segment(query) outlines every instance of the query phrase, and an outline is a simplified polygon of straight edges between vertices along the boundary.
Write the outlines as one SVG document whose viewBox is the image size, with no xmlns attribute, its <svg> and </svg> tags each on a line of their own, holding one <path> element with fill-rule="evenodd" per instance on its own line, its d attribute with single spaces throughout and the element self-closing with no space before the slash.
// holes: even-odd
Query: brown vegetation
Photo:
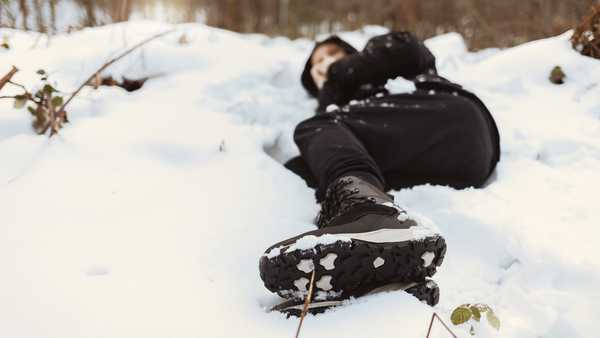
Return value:
<svg viewBox="0 0 600 338">
<path fill-rule="evenodd" d="M 158 8 L 173 22 L 190 22 L 203 21 L 210 25 L 241 32 L 254 32 L 292 37 L 313 37 L 318 33 L 357 29 L 367 24 L 383 25 L 392 29 L 404 29 L 412 31 L 423 38 L 450 31 L 457 31 L 463 35 L 472 49 L 477 49 L 494 46 L 503 47 L 510 46 L 534 39 L 559 34 L 575 26 L 591 5 L 599 0 L 508 0 L 498 1 L 476 0 L 333 0 L 329 1 L 313 0 L 92 0 L 0 0 L 0 4 L 14 3 L 0 9 L 0 25 L 54 32 L 56 28 L 56 8 L 60 3 L 71 2 L 77 5 L 81 12 L 81 21 L 69 23 L 73 26 L 92 26 L 128 20 L 133 12 L 140 16 L 152 17 Z"/>
<path fill-rule="evenodd" d="M 14 106 L 16 109 L 25 108 L 33 115 L 32 127 L 39 134 L 46 134 L 50 129 L 50 137 L 58 133 L 65 123 L 69 122 L 67 115 L 66 107 L 81 91 L 84 87 L 95 83 L 96 87 L 102 84 L 102 80 L 101 73 L 109 67 L 142 46 L 154 40 L 174 32 L 176 30 L 169 30 L 150 37 L 136 44 L 117 56 L 111 59 L 105 63 L 96 71 L 71 94 L 65 102 L 63 95 L 64 93 L 56 89 L 50 82 L 48 78 L 48 73 L 42 69 L 38 70 L 37 73 L 40 77 L 42 87 L 34 93 L 29 91 L 23 84 L 12 81 L 13 76 L 19 71 L 14 65 L 9 72 L 0 78 L 0 90 L 4 88 L 7 84 L 20 88 L 23 93 L 16 95 L 1 95 L 0 99 L 7 99 L 14 100 Z M 120 84 L 123 88 L 131 91 L 139 89 L 150 77 L 137 80 L 131 80 L 125 85 L 125 80 Z M 107 77 L 113 81 L 110 85 L 118 85 L 119 83 Z"/>
<path fill-rule="evenodd" d="M 582 21 L 576 29 L 571 39 L 572 44 L 574 48 L 584 55 L 599 59 L 600 59 L 600 4 L 593 6 L 590 12 Z"/>
<path fill-rule="evenodd" d="M 62 93 L 51 85 L 48 79 L 48 75 L 46 71 L 41 69 L 36 72 L 40 76 L 41 88 L 34 93 L 29 91 L 25 86 L 12 80 L 12 77 L 19 71 L 14 65 L 11 70 L 0 79 L 0 90 L 8 84 L 19 88 L 22 92 L 17 95 L 6 95 L 0 96 L 0 99 L 9 99 L 14 100 L 14 109 L 26 108 L 33 117 L 32 124 L 33 129 L 39 134 L 45 134 L 49 129 L 51 136 L 57 133 L 60 128 L 68 121 L 66 111 L 59 107 L 63 106 L 63 100 Z"/>
</svg>

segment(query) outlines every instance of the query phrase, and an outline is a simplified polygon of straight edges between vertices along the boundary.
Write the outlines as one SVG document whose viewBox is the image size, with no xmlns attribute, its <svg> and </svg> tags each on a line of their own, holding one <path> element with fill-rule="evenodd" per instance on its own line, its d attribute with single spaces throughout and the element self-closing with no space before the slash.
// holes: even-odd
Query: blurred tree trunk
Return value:
<svg viewBox="0 0 600 338">
<path fill-rule="evenodd" d="M 19 0 L 19 6 L 21 13 L 23 21 L 22 23 L 22 27 L 24 30 L 28 30 L 28 24 L 29 12 L 28 5 L 26 0 Z"/>
<path fill-rule="evenodd" d="M 84 8 L 86 16 L 85 15 L 84 22 L 84 26 L 91 27 L 97 26 L 98 23 L 96 18 L 94 2 L 93 0 L 79 0 L 79 1 L 82 5 Z"/>
<path fill-rule="evenodd" d="M 130 17 L 132 10 L 133 0 L 120 0 L 120 5 L 118 9 L 118 13 L 115 22 L 121 22 L 128 21 Z"/>
<path fill-rule="evenodd" d="M 17 22 L 17 18 L 12 12 L 10 7 L 6 6 L 2 6 L 1 8 L 0 6 L 0 27 L 3 27 L 16 28 Z"/>
<path fill-rule="evenodd" d="M 250 31 L 253 32 L 260 32 L 264 31 L 263 28 L 263 21 L 264 19 L 268 19 L 268 15 L 267 13 L 263 13 L 263 1 L 259 0 L 253 0 L 251 9 L 252 8 L 254 13 L 251 13 L 252 16 L 254 21 L 254 25 Z"/>
<path fill-rule="evenodd" d="M 51 32 L 54 36 L 55 35 L 57 31 L 56 22 L 56 10 L 57 0 L 49 0 L 50 14 L 50 22 Z"/>
<path fill-rule="evenodd" d="M 33 0 L 34 9 L 37 28 L 38 32 L 46 33 L 47 31 L 47 26 L 44 20 L 44 10 L 43 5 L 40 0 Z"/>
</svg>

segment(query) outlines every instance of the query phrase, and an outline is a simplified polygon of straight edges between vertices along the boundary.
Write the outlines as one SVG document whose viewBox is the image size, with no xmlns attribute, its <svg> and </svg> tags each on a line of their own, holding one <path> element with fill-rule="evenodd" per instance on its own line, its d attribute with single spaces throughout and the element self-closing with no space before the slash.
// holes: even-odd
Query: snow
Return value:
<svg viewBox="0 0 600 338">
<path fill-rule="evenodd" d="M 283 239 L 314 229 L 310 224 L 317 210 L 311 189 L 279 163 L 298 153 L 291 136 L 295 125 L 312 114 L 316 105 L 300 87 L 299 76 L 312 41 L 239 34 L 195 24 L 177 25 L 178 32 L 154 42 L 113 66 L 109 74 L 130 77 L 163 74 L 132 94 L 115 88 L 86 89 L 69 109 L 71 123 L 51 140 L 32 134 L 27 111 L 12 109 L 12 102 L 0 101 L 0 279 L 0 337 L 114 337 L 292 337 L 298 321 L 264 310 L 280 300 L 263 288 L 256 265 L 265 248 Z M 433 310 L 448 322 L 451 311 L 462 303 L 488 303 L 502 321 L 499 334 L 483 324 L 477 327 L 477 337 L 596 337 L 596 311 L 600 306 L 600 220 L 596 199 L 600 186 L 600 61 L 578 55 L 569 47 L 569 33 L 504 50 L 491 49 L 469 54 L 458 34 L 441 35 L 426 42 L 437 57 L 440 74 L 479 94 L 494 114 L 502 133 L 502 161 L 484 189 L 453 190 L 447 187 L 426 185 L 393 193 L 409 211 L 425 215 L 438 226 L 449 244 L 445 263 L 434 278 L 441 287 L 441 302 L 432 310 L 404 292 L 383 293 L 355 300 L 349 306 L 304 320 L 303 337 L 358 337 L 366 331 L 373 337 L 424 337 Z M 59 89 L 69 92 L 105 60 L 144 38 L 173 26 L 141 21 L 90 29 L 37 42 L 38 34 L 2 29 L 0 35 L 9 35 L 12 50 L 0 52 L 0 73 L 5 74 L 13 63 L 22 70 L 13 79 L 33 87 L 39 67 L 47 69 Z M 364 30 L 339 34 L 359 48 L 369 37 L 386 31 L 382 28 L 368 27 Z M 565 85 L 552 85 L 547 78 L 552 68 L 559 64 L 567 75 Z M 468 326 L 452 327 L 461 337 L 469 337 Z M 441 326 L 436 324 L 432 337 L 448 337 Z M 190 38 L 188 46 L 176 43 L 183 32 Z"/>
<path fill-rule="evenodd" d="M 286 247 L 287 246 L 278 247 L 274 248 L 264 255 L 269 258 L 273 258 L 281 254 L 282 249 L 285 248 L 285 252 L 291 252 L 299 250 L 302 251 L 312 250 L 318 245 L 325 245 L 332 244 L 338 242 L 350 242 L 351 238 L 347 235 L 341 235 L 326 234 L 318 236 L 312 235 L 307 235 L 302 237 L 297 240 L 292 244 Z"/>
<path fill-rule="evenodd" d="M 339 108 L 338 106 L 334 104 L 331 104 L 326 107 L 326 112 L 329 113 L 334 112 L 340 109 Z"/>
<path fill-rule="evenodd" d="M 398 77 L 394 79 L 389 79 L 385 85 L 385 87 L 389 92 L 391 94 L 398 94 L 411 93 L 415 91 L 416 89 L 415 83 L 406 79 L 402 77 Z"/>
</svg>

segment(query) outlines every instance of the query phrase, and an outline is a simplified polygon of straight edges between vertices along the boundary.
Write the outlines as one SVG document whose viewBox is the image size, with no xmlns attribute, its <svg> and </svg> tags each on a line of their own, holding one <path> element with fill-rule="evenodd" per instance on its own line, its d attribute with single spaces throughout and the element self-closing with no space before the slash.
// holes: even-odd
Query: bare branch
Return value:
<svg viewBox="0 0 600 338">
<path fill-rule="evenodd" d="M 132 47 L 128 50 L 124 52 L 116 57 L 110 60 L 103 65 L 87 79 L 80 86 L 66 101 L 57 111 L 61 113 L 65 110 L 65 108 L 79 92 L 99 74 L 106 69 L 112 64 L 128 55 L 140 47 L 156 39 L 177 31 L 174 29 L 172 30 L 166 31 L 153 36 L 142 41 Z"/>
<path fill-rule="evenodd" d="M 10 80 L 7 82 L 13 85 L 17 86 L 24 90 L 26 93 L 27 91 L 27 90 L 25 86 L 18 83 L 16 83 L 11 80 Z"/>
<path fill-rule="evenodd" d="M 16 72 L 18 72 L 18 69 L 14 66 L 12 66 L 12 69 L 5 75 L 1 78 L 0 79 L 0 90 L 9 82 Z"/>
<path fill-rule="evenodd" d="M 426 338 L 429 338 L 430 336 L 433 325 L 433 324 L 435 317 L 435 311 L 432 315 L 429 325 L 429 327 L 427 333 Z"/>
</svg>

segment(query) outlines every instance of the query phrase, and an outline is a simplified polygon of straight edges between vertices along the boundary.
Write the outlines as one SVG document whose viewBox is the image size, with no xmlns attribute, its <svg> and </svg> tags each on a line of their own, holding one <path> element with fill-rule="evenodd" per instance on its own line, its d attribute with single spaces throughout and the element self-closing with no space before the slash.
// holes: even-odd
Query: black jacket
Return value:
<svg viewBox="0 0 600 338">
<path fill-rule="evenodd" d="M 461 85 L 451 82 L 437 74 L 434 55 L 413 33 L 402 31 L 394 31 L 370 38 L 363 50 L 359 52 L 337 36 L 333 36 L 317 44 L 314 49 L 326 42 L 338 43 L 349 55 L 333 63 L 327 71 L 327 79 L 322 88 L 316 92 L 312 86 L 307 86 L 307 82 L 312 82 L 310 75 L 310 56 L 307 62 L 302 77 L 302 83 L 310 94 L 317 97 L 318 101 L 317 113 L 325 113 L 329 105 L 335 104 L 344 111 L 359 111 L 368 106 L 370 111 L 379 106 L 387 106 L 403 99 L 403 95 L 392 95 L 383 87 L 388 79 L 393 79 L 399 76 L 414 82 L 417 90 L 445 92 L 463 96 L 472 100 L 480 106 L 484 112 L 491 132 L 496 140 L 499 159 L 499 133 L 493 117 L 485 105 L 475 94 L 463 89 Z M 359 100 L 358 104 L 348 105 L 351 100 Z"/>
<path fill-rule="evenodd" d="M 401 76 L 411 81 L 421 74 L 437 74 L 435 63 L 435 58 L 426 46 L 411 33 L 407 32 L 392 32 L 371 38 L 361 52 L 349 55 L 335 62 L 329 67 L 326 82 L 318 93 L 319 105 L 317 111 L 322 113 L 330 103 L 341 106 L 353 99 L 357 100 L 366 98 L 376 93 L 389 94 L 383 88 L 388 79 L 392 79 Z"/>
<path fill-rule="evenodd" d="M 498 130 L 492 115 L 482 101 L 474 94 L 464 89 L 458 84 L 451 82 L 437 74 L 434 55 L 415 35 L 409 32 L 394 31 L 389 33 L 373 37 L 367 43 L 363 50 L 359 52 L 337 36 L 333 36 L 316 44 L 315 49 L 322 44 L 328 42 L 336 43 L 345 50 L 348 55 L 332 64 L 329 68 L 327 74 L 327 80 L 319 91 L 310 76 L 310 56 L 306 63 L 302 76 L 302 83 L 310 95 L 318 99 L 317 114 L 326 113 L 327 107 L 333 104 L 345 112 L 373 111 L 373 109 L 381 109 L 387 111 L 397 102 L 397 113 L 402 114 L 402 101 L 406 99 L 406 94 L 393 95 L 383 88 L 388 79 L 393 79 L 399 76 L 414 82 L 418 91 L 433 91 L 450 93 L 468 98 L 480 106 L 485 116 L 495 144 L 497 162 L 500 156 L 500 143 Z M 296 157 L 287 162 L 285 166 L 296 172 L 292 167 L 301 167 L 305 165 L 300 157 Z M 349 104 L 353 100 L 357 101 Z"/>
</svg>

